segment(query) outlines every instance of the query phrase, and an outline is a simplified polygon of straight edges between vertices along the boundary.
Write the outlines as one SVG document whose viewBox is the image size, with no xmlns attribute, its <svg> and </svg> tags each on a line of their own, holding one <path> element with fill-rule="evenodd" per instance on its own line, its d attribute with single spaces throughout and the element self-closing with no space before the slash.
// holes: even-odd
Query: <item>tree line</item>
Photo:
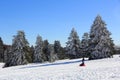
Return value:
<svg viewBox="0 0 120 80">
<path fill-rule="evenodd" d="M 0 37 L 0 62 L 4 62 L 5 63 L 4 67 L 14 66 L 18 65 L 22 65 L 30 63 L 42 63 L 47 61 L 52 62 L 56 61 L 54 60 L 67 59 L 65 58 L 73 59 L 87 57 L 89 58 L 89 60 L 106 58 L 111 57 L 116 53 L 115 50 L 113 41 L 111 37 L 110 38 L 111 32 L 109 32 L 106 26 L 106 24 L 102 19 L 100 15 L 97 15 L 97 16 L 93 22 L 92 26 L 91 27 L 90 33 L 84 33 L 82 38 L 81 41 L 76 30 L 73 27 L 68 38 L 68 40 L 66 43 L 66 47 L 62 47 L 60 41 L 55 39 L 54 44 L 51 44 L 47 41 L 49 40 L 43 40 L 41 36 L 39 35 L 37 36 L 35 46 L 29 46 L 29 42 L 27 40 L 25 36 L 25 32 L 23 31 L 18 31 L 16 35 L 15 34 L 12 41 L 12 45 L 5 45 Z"/>
</svg>

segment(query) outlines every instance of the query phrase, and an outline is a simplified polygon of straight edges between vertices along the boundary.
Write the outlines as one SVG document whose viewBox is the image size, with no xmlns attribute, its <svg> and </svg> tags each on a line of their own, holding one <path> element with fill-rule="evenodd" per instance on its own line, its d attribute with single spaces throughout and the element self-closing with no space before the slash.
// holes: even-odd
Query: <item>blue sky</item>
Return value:
<svg viewBox="0 0 120 80">
<path fill-rule="evenodd" d="M 13 35 L 16 35 L 17 31 L 20 30 L 24 30 L 26 37 L 30 44 L 30 45 L 34 45 L 36 41 L 36 37 L 38 34 L 42 36 L 43 40 L 48 39 L 50 43 L 53 43 L 55 39 L 56 40 L 60 40 L 60 41 L 63 46 L 67 45 L 64 43 L 66 42 L 72 28 L 74 27 L 77 31 L 81 41 L 82 36 L 84 32 L 90 32 L 90 29 L 93 22 L 96 16 L 99 14 L 101 15 L 103 20 L 105 21 L 107 25 L 107 29 L 112 33 L 111 37 L 113 38 L 115 44 L 118 45 L 120 44 L 120 0 L 0 0 L 0 36 L 6 45 L 7 44 L 12 44 Z"/>
</svg>

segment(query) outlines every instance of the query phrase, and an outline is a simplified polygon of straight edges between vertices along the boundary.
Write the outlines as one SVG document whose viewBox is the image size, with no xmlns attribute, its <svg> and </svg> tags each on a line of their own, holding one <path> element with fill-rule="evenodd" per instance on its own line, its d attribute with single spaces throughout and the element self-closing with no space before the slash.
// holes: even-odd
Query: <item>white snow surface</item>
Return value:
<svg viewBox="0 0 120 80">
<path fill-rule="evenodd" d="M 90 60 L 90 61 L 86 59 L 85 64 L 87 66 L 81 67 L 78 65 L 81 63 L 81 59 L 67 60 L 69 59 L 64 60 L 60 60 L 53 63 L 46 63 L 38 64 L 40 63 L 34 64 L 36 63 L 32 64 L 24 65 L 9 67 L 10 68 L 3 68 L 1 67 L 5 64 L 1 63 L 0 64 L 0 80 L 120 80 L 120 59 L 119 55 L 115 55 L 114 58 L 110 58 L 95 60 Z"/>
</svg>

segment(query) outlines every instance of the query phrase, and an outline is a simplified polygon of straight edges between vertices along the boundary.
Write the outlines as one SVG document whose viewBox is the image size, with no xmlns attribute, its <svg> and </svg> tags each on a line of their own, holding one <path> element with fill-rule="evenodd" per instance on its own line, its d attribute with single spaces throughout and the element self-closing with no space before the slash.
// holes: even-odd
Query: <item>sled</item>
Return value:
<svg viewBox="0 0 120 80">
<path fill-rule="evenodd" d="M 78 66 L 85 66 L 85 64 L 81 64 Z"/>
</svg>

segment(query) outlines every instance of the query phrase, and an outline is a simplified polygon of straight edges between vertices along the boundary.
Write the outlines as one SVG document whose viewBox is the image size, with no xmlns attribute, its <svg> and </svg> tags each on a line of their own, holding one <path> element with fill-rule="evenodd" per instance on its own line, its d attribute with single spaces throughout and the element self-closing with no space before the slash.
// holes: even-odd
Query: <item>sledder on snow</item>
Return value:
<svg viewBox="0 0 120 80">
<path fill-rule="evenodd" d="M 78 66 L 85 66 L 84 59 L 84 58 L 83 56 L 82 63 Z"/>
</svg>

